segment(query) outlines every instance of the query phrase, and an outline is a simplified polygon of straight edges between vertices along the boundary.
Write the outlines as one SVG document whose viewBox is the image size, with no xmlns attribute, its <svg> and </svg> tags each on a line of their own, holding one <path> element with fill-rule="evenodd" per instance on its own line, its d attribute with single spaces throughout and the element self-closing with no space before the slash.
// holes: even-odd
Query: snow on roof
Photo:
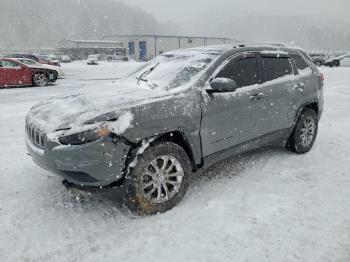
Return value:
<svg viewBox="0 0 350 262">
<path fill-rule="evenodd" d="M 280 50 L 264 50 L 260 52 L 261 54 L 266 55 L 288 55 L 288 52 L 287 52 Z"/>
<path fill-rule="evenodd" d="M 195 47 L 186 49 L 182 49 L 171 51 L 169 52 L 172 53 L 191 52 L 215 52 L 222 53 L 231 49 L 232 49 L 232 45 L 216 45 L 212 46 L 207 46 Z"/>
</svg>

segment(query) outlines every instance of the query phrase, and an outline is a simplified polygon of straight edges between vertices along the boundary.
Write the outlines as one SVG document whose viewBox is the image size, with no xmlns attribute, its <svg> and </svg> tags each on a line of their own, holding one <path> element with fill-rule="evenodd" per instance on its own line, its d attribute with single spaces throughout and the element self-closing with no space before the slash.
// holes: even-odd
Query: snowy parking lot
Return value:
<svg viewBox="0 0 350 262">
<path fill-rule="evenodd" d="M 135 217 L 109 199 L 98 198 L 82 200 L 68 192 L 61 183 L 62 179 L 38 167 L 26 153 L 24 138 L 24 119 L 27 112 L 35 103 L 54 95 L 65 94 L 92 85 L 103 90 L 104 85 L 110 84 L 142 64 L 134 62 L 103 63 L 97 66 L 88 66 L 81 61 L 63 65 L 67 76 L 57 81 L 55 85 L 42 88 L 22 88 L 0 89 L 0 262 L 31 261 L 39 262 L 58 261 L 210 261 L 277 261 L 337 261 L 350 262 L 350 68 L 320 69 L 325 75 L 325 107 L 316 144 L 312 151 L 305 155 L 296 155 L 278 147 L 264 148 L 220 163 L 194 178 L 185 199 L 176 207 L 167 213 L 151 217 Z"/>
</svg>

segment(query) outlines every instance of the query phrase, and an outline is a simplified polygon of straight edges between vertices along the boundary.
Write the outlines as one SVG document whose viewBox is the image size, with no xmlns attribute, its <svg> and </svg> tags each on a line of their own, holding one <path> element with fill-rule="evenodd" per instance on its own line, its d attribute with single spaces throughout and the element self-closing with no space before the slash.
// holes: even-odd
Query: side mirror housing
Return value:
<svg viewBox="0 0 350 262">
<path fill-rule="evenodd" d="M 235 92 L 237 89 L 237 85 L 235 81 L 231 79 L 225 78 L 215 78 L 210 84 L 210 88 L 206 90 L 209 93 L 222 93 Z"/>
</svg>

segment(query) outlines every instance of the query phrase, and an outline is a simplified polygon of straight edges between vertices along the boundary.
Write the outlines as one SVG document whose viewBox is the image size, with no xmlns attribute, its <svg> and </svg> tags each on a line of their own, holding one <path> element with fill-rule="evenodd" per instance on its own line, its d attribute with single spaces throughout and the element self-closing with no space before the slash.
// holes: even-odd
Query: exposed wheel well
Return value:
<svg viewBox="0 0 350 262">
<path fill-rule="evenodd" d="M 184 149 L 187 154 L 189 158 L 191 163 L 192 169 L 194 172 L 197 168 L 197 166 L 194 159 L 192 150 L 189 143 L 184 134 L 179 131 L 173 131 L 175 132 L 171 132 L 160 135 L 149 143 L 153 144 L 161 142 L 171 142 L 178 145 Z M 122 171 L 122 175 L 126 175 L 129 171 L 129 164 L 134 160 L 137 155 L 137 151 L 142 145 L 142 140 L 138 143 L 134 144 L 129 142 L 130 145 L 130 149 L 125 160 L 125 166 Z M 123 178 L 112 184 L 112 186 L 118 186 L 123 184 L 125 180 L 125 176 Z"/>
<path fill-rule="evenodd" d="M 316 113 L 318 116 L 319 112 L 318 102 L 317 104 L 317 102 L 313 102 L 313 103 L 308 104 L 304 106 L 301 112 L 307 109 L 313 109 Z"/>
<path fill-rule="evenodd" d="M 158 137 L 153 143 L 155 142 L 159 142 L 166 141 L 174 143 L 178 145 L 184 149 L 188 156 L 191 162 L 192 168 L 194 171 L 196 168 L 196 166 L 192 150 L 188 140 L 187 139 L 183 133 L 179 131 L 176 131 L 172 132 L 166 133 Z"/>
</svg>

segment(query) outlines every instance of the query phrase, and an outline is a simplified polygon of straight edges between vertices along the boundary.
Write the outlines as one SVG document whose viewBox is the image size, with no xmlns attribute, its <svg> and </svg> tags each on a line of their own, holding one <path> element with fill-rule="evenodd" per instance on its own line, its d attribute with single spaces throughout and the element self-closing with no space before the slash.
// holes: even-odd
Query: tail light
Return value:
<svg viewBox="0 0 350 262">
<path fill-rule="evenodd" d="M 323 73 L 320 73 L 319 77 L 320 87 L 318 88 L 322 89 L 324 85 L 324 82 L 325 78 Z"/>
<path fill-rule="evenodd" d="M 325 78 L 323 73 L 321 73 L 320 76 L 320 81 L 323 82 L 324 82 Z"/>
</svg>

